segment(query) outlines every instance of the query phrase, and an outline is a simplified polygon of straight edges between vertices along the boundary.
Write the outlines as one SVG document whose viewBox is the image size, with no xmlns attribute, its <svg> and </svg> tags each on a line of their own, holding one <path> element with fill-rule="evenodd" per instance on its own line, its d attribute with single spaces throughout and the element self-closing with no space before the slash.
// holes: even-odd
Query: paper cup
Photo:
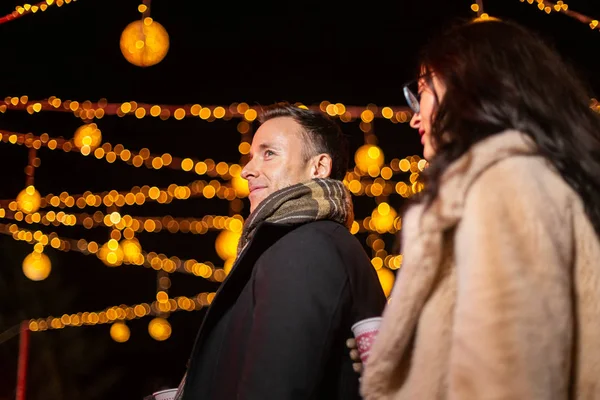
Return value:
<svg viewBox="0 0 600 400">
<path fill-rule="evenodd" d="M 354 324 L 351 328 L 355 337 L 357 349 L 362 363 L 366 362 L 370 352 L 372 345 L 377 334 L 378 333 L 382 318 L 380 317 L 375 317 L 371 318 L 365 319 Z"/>
<path fill-rule="evenodd" d="M 156 400 L 174 400 L 177 393 L 178 388 L 174 388 L 172 389 L 168 389 L 160 391 L 153 393 L 153 399 Z"/>
</svg>

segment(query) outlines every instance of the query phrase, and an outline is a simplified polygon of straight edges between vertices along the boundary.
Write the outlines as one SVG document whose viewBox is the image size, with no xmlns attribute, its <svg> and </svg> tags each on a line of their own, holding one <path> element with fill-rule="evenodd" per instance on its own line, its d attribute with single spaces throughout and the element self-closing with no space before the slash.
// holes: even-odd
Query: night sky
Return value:
<svg viewBox="0 0 600 400">
<path fill-rule="evenodd" d="M 155 104 L 228 106 L 236 101 L 260 106 L 283 100 L 317 106 L 322 100 L 349 105 L 404 106 L 401 85 L 415 76 L 418 49 L 434 34 L 457 19 L 474 17 L 469 0 L 372 2 L 362 3 L 337 2 L 327 7 L 296 3 L 281 7 L 251 2 L 210 2 L 186 0 L 153 0 L 151 16 L 165 27 L 170 37 L 170 50 L 163 62 L 143 69 L 129 64 L 120 53 L 119 37 L 127 24 L 140 18 L 137 0 L 81 0 L 0 25 L 0 98 L 27 95 L 30 100 L 44 100 L 51 96 L 82 102 L 105 98 L 112 103 L 131 101 Z M 177 386 L 205 311 L 180 311 L 168 317 L 174 332 L 164 343 L 153 340 L 147 332 L 149 317 L 128 321 L 132 337 L 125 343 L 114 343 L 109 334 L 109 324 L 32 332 L 29 362 L 28 399 L 138 399 L 159 389 Z M 0 333 L 24 320 L 88 311 L 101 311 L 113 305 L 152 302 L 156 296 L 157 272 L 139 266 L 106 267 L 97 257 L 45 248 L 53 267 L 48 279 L 33 283 L 22 274 L 21 260 L 32 251 L 32 245 L 0 234 Z M 149 148 L 152 153 L 236 163 L 240 162 L 238 120 L 207 122 L 195 117 L 182 120 L 107 116 L 97 121 L 105 141 L 134 150 Z M 182 171 L 135 168 L 122 162 L 110 164 L 103 160 L 43 148 L 37 153 L 42 165 L 35 172 L 35 185 L 41 194 L 122 191 L 144 185 L 165 187 L 173 183 L 185 185 L 200 177 Z M 532 5 L 515 0 L 486 0 L 485 11 L 494 16 L 514 20 L 542 33 L 575 66 L 590 88 L 590 97 L 599 95 L 600 31 L 560 14 L 547 15 Z M 163 232 L 138 234 L 143 250 L 223 264 L 213 248 L 217 230 L 201 235 Z M 68 138 L 84 123 L 71 113 L 42 112 L 31 115 L 24 111 L 9 110 L 0 115 L 0 130 Z M 231 215 L 229 204 L 226 200 L 198 198 L 166 204 L 151 203 L 123 207 L 120 214 L 201 218 L 206 215 Z M 419 136 L 406 125 L 379 119 L 372 126 L 387 160 L 421 154 Z M 26 148 L 0 142 L 0 199 L 13 199 L 25 186 Z M 19 337 L 0 343 L 0 399 L 14 399 Z M 110 229 L 18 224 L 23 228 L 57 233 L 62 237 L 106 242 Z M 218 284 L 190 275 L 174 273 L 169 296 L 191 296 L 216 289 Z M 569 8 L 600 19 L 600 4 L 595 0 L 573 0 Z M 354 151 L 364 142 L 358 122 L 342 123 Z M 376 200 L 365 196 L 355 199 L 356 216 L 359 220 L 370 214 Z M 0 15 L 6 15 L 24 3 L 5 0 L 0 3 Z M 384 235 L 387 250 L 393 252 L 395 241 L 393 235 Z M 387 201 L 396 208 L 402 205 L 401 197 L 393 194 Z M 248 215 L 247 200 L 241 214 Z M 358 234 L 363 244 L 367 234 Z M 0 223 L 15 222 L 4 218 Z"/>
</svg>

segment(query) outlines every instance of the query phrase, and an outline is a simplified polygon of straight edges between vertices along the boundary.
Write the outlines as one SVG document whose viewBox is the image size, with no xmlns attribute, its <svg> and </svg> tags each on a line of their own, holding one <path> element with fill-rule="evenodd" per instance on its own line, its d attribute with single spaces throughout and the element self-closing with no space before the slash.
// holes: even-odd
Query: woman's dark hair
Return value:
<svg viewBox="0 0 600 400">
<path fill-rule="evenodd" d="M 432 139 L 436 154 L 425 174 L 425 200 L 431 202 L 437 195 L 443 171 L 473 145 L 485 138 L 508 129 L 520 130 L 534 141 L 540 154 L 550 162 L 568 184 L 581 196 L 587 213 L 596 231 L 600 236 L 600 115 L 591 110 L 589 94 L 568 65 L 537 35 L 516 24 L 500 21 L 464 23 L 448 31 L 432 42 L 422 51 L 420 66 L 427 77 L 434 72 L 447 87 L 432 122 Z"/>
</svg>

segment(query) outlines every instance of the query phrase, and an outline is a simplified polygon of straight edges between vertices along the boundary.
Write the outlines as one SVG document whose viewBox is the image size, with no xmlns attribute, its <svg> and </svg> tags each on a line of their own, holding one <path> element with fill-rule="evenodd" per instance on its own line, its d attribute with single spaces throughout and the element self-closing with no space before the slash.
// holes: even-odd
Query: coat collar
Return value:
<svg viewBox="0 0 600 400">
<path fill-rule="evenodd" d="M 529 137 L 518 131 L 505 131 L 483 140 L 473 146 L 467 153 L 451 164 L 443 174 L 438 195 L 426 211 L 423 203 L 414 204 L 403 217 L 402 239 L 403 249 L 403 265 L 391 295 L 390 302 L 384 311 L 382 325 L 370 355 L 371 362 L 366 366 L 361 389 L 363 396 L 368 399 L 385 398 L 385 394 L 389 392 L 389 383 L 394 381 L 393 375 L 399 361 L 407 350 L 423 307 L 432 290 L 441 267 L 444 247 L 443 234 L 458 224 L 463 213 L 465 201 L 470 187 L 483 172 L 498 162 L 515 155 L 530 155 L 536 153 L 536 147 Z"/>
<path fill-rule="evenodd" d="M 427 213 L 432 221 L 423 221 L 434 223 L 424 225 L 422 229 L 434 231 L 439 230 L 438 222 L 444 225 L 454 225 L 461 216 L 468 191 L 473 182 L 485 171 L 493 165 L 509 157 L 517 155 L 530 155 L 536 153 L 536 148 L 532 140 L 526 135 L 518 131 L 508 130 L 485 139 L 475 145 L 464 155 L 450 165 L 441 178 L 439 194 L 432 204 L 432 213 Z"/>
</svg>

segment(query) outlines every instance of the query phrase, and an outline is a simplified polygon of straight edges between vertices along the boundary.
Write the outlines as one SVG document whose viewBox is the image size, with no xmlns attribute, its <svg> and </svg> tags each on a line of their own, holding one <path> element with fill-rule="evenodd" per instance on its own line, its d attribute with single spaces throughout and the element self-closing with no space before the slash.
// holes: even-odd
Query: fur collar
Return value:
<svg viewBox="0 0 600 400">
<path fill-rule="evenodd" d="M 404 262 L 391 295 L 391 299 L 383 314 L 383 322 L 369 358 L 362 380 L 361 393 L 367 399 L 383 399 L 390 389 L 389 385 L 394 381 L 393 375 L 399 361 L 409 345 L 423 307 L 432 290 L 441 267 L 443 250 L 443 233 L 457 225 L 462 216 L 466 197 L 470 186 L 480 175 L 494 164 L 514 155 L 536 155 L 536 147 L 529 137 L 517 131 L 506 131 L 488 138 L 474 145 L 467 153 L 451 164 L 443 174 L 438 197 L 425 212 L 423 204 L 414 204 L 407 212 L 403 219 L 402 237 Z"/>
</svg>

